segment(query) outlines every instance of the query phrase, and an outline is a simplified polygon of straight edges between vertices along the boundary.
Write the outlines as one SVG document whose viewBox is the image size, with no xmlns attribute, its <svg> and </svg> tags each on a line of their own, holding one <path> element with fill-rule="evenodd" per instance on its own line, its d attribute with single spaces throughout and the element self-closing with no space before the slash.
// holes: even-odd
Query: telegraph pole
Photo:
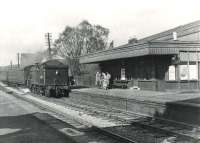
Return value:
<svg viewBox="0 0 200 143">
<path fill-rule="evenodd" d="M 12 59 L 10 62 L 10 67 L 12 71 Z"/>
<path fill-rule="evenodd" d="M 51 33 L 47 33 L 46 32 L 45 37 L 47 41 L 48 49 L 48 54 L 50 60 L 51 58 L 51 45 L 52 37 Z"/>
<path fill-rule="evenodd" d="M 18 64 L 18 68 L 20 68 L 20 55 L 21 54 L 17 53 L 17 58 Z"/>
</svg>

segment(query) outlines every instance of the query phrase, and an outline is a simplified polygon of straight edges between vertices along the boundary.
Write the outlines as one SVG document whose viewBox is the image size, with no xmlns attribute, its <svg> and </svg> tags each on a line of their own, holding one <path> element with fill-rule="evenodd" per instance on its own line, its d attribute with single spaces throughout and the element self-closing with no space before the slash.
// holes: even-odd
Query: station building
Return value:
<svg viewBox="0 0 200 143">
<path fill-rule="evenodd" d="M 123 45 L 109 49 L 93 53 L 80 57 L 80 63 L 85 64 L 89 64 L 93 63 L 97 64 L 102 72 L 109 72 L 112 77 L 112 84 L 116 86 L 123 87 L 138 87 L 142 90 L 154 90 L 161 91 L 173 89 L 199 89 L 200 87 L 199 78 L 200 80 L 200 21 L 196 21 L 185 25 L 182 25 L 172 29 L 141 39 L 130 39 L 128 44 Z"/>
</svg>

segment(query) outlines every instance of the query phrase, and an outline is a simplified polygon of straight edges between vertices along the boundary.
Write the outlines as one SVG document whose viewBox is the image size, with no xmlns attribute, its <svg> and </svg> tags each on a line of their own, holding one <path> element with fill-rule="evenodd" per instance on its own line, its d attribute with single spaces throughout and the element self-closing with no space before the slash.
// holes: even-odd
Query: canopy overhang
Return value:
<svg viewBox="0 0 200 143">
<path fill-rule="evenodd" d="M 200 42 L 192 41 L 150 41 L 152 42 L 139 43 L 126 45 L 115 48 L 110 49 L 97 52 L 93 53 L 83 56 L 80 57 L 80 63 L 84 64 L 89 63 L 97 63 L 105 61 L 121 59 L 135 57 L 151 55 L 175 55 L 179 54 L 180 51 L 200 51 Z"/>
</svg>

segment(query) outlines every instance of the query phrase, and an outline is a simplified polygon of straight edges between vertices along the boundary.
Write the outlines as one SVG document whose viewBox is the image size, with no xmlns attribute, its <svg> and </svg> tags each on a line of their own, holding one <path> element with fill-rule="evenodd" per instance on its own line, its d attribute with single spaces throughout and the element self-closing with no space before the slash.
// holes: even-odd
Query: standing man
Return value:
<svg viewBox="0 0 200 143">
<path fill-rule="evenodd" d="M 96 79 L 95 84 L 99 89 L 100 85 L 101 75 L 98 71 L 96 74 Z"/>
<path fill-rule="evenodd" d="M 107 89 L 110 88 L 110 82 L 111 76 L 107 71 L 106 73 L 107 85 Z"/>
<path fill-rule="evenodd" d="M 102 88 L 105 89 L 107 88 L 107 77 L 105 73 L 103 71 L 102 74 L 101 78 L 102 84 Z"/>
</svg>

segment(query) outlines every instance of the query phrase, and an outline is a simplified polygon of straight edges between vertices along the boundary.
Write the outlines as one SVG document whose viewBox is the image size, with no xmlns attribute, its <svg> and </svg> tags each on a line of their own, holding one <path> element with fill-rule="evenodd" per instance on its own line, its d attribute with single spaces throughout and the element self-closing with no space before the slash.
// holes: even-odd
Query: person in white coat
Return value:
<svg viewBox="0 0 200 143">
<path fill-rule="evenodd" d="M 103 71 L 102 76 L 102 88 L 105 89 L 107 88 L 107 78 L 105 73 Z"/>
<path fill-rule="evenodd" d="M 110 75 L 107 71 L 106 73 L 106 79 L 107 85 L 106 89 L 107 89 L 111 86 L 110 85 L 111 73 Z"/>
<path fill-rule="evenodd" d="M 100 86 L 100 84 L 101 80 L 100 82 L 101 78 L 101 75 L 98 71 L 96 74 L 96 79 L 95 84 L 99 89 Z"/>
</svg>

